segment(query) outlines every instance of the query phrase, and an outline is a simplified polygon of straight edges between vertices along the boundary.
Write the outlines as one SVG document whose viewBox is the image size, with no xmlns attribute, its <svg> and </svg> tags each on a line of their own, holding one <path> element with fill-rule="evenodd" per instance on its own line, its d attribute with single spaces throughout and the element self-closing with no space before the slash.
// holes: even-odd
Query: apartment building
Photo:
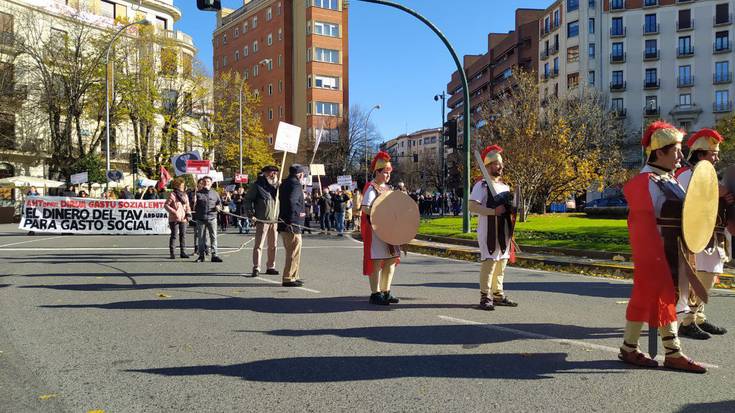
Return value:
<svg viewBox="0 0 735 413">
<path fill-rule="evenodd" d="M 511 69 L 517 67 L 532 71 L 537 70 L 539 63 L 539 39 L 538 20 L 544 15 L 544 10 L 534 9 L 517 9 L 515 13 L 515 29 L 507 33 L 488 33 L 488 47 L 486 53 L 478 55 L 468 55 L 464 56 L 463 66 L 469 82 L 471 111 L 473 117 L 478 115 L 486 103 L 512 86 Z M 447 102 L 449 108 L 448 119 L 457 118 L 462 120 L 465 105 L 459 72 L 455 71 L 451 76 L 451 80 L 447 85 L 447 91 L 449 95 Z M 479 127 L 482 119 L 474 118 L 472 124 Z"/>
<path fill-rule="evenodd" d="M 550 96 L 561 97 L 577 89 L 580 84 L 589 87 L 597 87 L 602 70 L 603 57 L 602 34 L 600 29 L 602 10 L 599 0 L 558 0 L 545 10 L 543 17 L 539 19 L 539 64 L 538 68 L 540 97 L 543 101 Z"/>
<path fill-rule="evenodd" d="M 243 0 L 243 5 L 235 10 L 224 9 L 218 13 L 217 26 L 213 34 L 215 83 L 221 74 L 229 71 L 241 73 L 249 88 L 262 97 L 262 104 L 258 110 L 268 141 L 273 144 L 279 121 L 284 121 L 301 127 L 304 132 L 300 141 L 304 149 L 298 154 L 305 157 L 309 148 L 313 148 L 314 137 L 323 129 L 322 142 L 336 141 L 345 112 L 349 110 L 348 53 L 348 17 L 347 2 L 342 0 Z"/>
<path fill-rule="evenodd" d="M 154 24 L 156 33 L 172 41 L 165 53 L 158 47 L 151 49 L 159 56 L 160 74 L 170 84 L 177 82 L 179 74 L 190 72 L 196 51 L 192 38 L 185 33 L 173 29 L 175 24 L 181 17 L 181 11 L 174 6 L 173 0 L 57 0 L 1 0 L 0 5 L 0 78 L 4 87 L 0 94 L 0 177 L 19 175 L 38 177 L 48 177 L 48 161 L 51 157 L 50 130 L 47 113 L 39 112 L 40 80 L 23 70 L 29 57 L 16 53 L 16 39 L 23 36 L 30 24 L 43 38 L 35 38 L 40 42 L 59 42 L 60 48 L 68 41 L 66 29 L 75 25 L 99 31 L 100 35 L 118 29 L 120 20 L 146 19 Z M 130 155 L 135 149 L 135 137 L 130 122 L 120 122 L 111 128 L 111 142 L 110 147 L 112 168 L 130 173 Z M 198 142 L 201 135 L 193 109 L 191 116 L 178 125 L 181 135 L 187 135 L 180 142 L 181 150 L 193 148 L 185 143 Z M 77 136 L 77 127 L 73 128 L 73 138 L 75 146 L 79 142 L 88 143 L 93 131 L 99 126 L 94 119 L 84 119 L 78 130 L 81 136 Z M 166 104 L 181 104 L 185 97 L 175 95 L 177 87 L 164 91 Z M 159 136 L 164 122 L 157 114 L 155 136 Z M 208 111 L 205 107 L 199 106 L 200 111 Z"/>
<path fill-rule="evenodd" d="M 437 159 L 441 159 L 442 128 L 431 128 L 400 135 L 381 144 L 381 149 L 391 154 L 394 159 L 393 161 L 399 165 L 410 163 L 418 163 L 428 158 Z"/>
<path fill-rule="evenodd" d="M 609 0 L 604 3 L 605 17 L 602 28 L 607 36 L 605 42 L 610 51 L 610 60 L 605 62 L 603 73 L 605 85 L 611 96 L 611 104 L 633 129 L 640 132 L 650 120 L 663 118 L 688 131 L 714 126 L 718 119 L 732 113 L 732 57 L 733 1 L 713 0 Z"/>
</svg>

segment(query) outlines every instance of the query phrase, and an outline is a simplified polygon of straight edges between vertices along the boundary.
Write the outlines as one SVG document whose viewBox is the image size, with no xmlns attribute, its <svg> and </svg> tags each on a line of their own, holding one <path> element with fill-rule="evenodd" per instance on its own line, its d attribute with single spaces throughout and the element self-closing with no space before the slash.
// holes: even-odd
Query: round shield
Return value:
<svg viewBox="0 0 735 413">
<path fill-rule="evenodd" d="M 379 195 L 372 205 L 370 215 L 371 225 L 373 230 L 381 240 L 391 245 L 402 245 L 411 241 L 415 236 L 418 231 L 420 217 L 417 203 L 407 195 L 399 191 L 391 191 Z"/>
<path fill-rule="evenodd" d="M 694 253 L 699 253 L 704 249 L 712 238 L 717 216 L 719 201 L 719 186 L 716 172 L 712 164 L 707 161 L 700 161 L 694 167 L 685 198 L 682 215 L 682 227 L 683 237 L 688 249 Z"/>
</svg>

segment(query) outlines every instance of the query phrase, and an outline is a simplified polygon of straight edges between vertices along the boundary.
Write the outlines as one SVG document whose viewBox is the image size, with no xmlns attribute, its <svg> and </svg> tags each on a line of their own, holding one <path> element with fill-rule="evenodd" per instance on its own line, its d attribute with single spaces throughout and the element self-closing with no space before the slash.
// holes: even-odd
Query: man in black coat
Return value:
<svg viewBox="0 0 735 413">
<path fill-rule="evenodd" d="M 294 164 L 289 168 L 289 175 L 281 186 L 279 196 L 280 205 L 278 231 L 281 235 L 285 251 L 285 263 L 282 278 L 282 285 L 286 287 L 295 287 L 302 286 L 304 282 L 299 279 L 299 269 L 302 240 L 301 235 L 301 228 L 304 224 L 306 215 L 304 195 L 301 181 L 306 171 L 302 165 Z"/>
<path fill-rule="evenodd" d="M 211 259 L 212 262 L 222 262 L 222 260 L 217 254 L 217 215 L 222 207 L 222 202 L 220 196 L 215 190 L 211 189 L 212 183 L 212 177 L 206 176 L 200 179 L 202 187 L 196 192 L 194 200 L 193 217 L 197 222 L 197 232 L 199 244 L 198 249 L 199 256 L 197 261 L 203 262 L 205 257 L 205 252 L 207 249 L 206 236 L 208 233 L 210 240 L 210 246 L 212 254 Z"/>
</svg>

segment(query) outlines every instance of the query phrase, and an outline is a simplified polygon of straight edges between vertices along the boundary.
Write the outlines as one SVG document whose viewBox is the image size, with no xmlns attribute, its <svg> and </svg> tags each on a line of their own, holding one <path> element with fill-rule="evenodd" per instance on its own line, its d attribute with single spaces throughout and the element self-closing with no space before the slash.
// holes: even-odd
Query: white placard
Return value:
<svg viewBox="0 0 735 413">
<path fill-rule="evenodd" d="M 311 175 L 316 176 L 325 176 L 325 169 L 323 164 L 312 164 L 311 163 L 310 168 Z"/>
<path fill-rule="evenodd" d="M 83 172 L 71 175 L 70 180 L 71 184 L 78 184 L 87 183 L 88 181 L 88 172 L 86 171 L 84 172 Z"/>
<path fill-rule="evenodd" d="M 157 180 L 145 179 L 139 179 L 138 182 L 139 187 L 147 187 L 156 186 L 158 182 Z"/>
<path fill-rule="evenodd" d="M 341 186 L 338 184 L 330 184 L 328 188 L 329 191 L 335 192 L 341 189 Z"/>
<path fill-rule="evenodd" d="M 286 152 L 294 154 L 298 152 L 298 145 L 301 131 L 300 127 L 283 122 L 279 122 L 274 146 L 274 150 Z"/>
<path fill-rule="evenodd" d="M 222 172 L 214 170 L 215 169 L 210 169 L 208 174 L 196 174 L 197 180 L 201 179 L 203 177 L 207 177 L 211 178 L 213 183 L 217 182 L 221 182 L 224 181 L 224 177 Z"/>
<path fill-rule="evenodd" d="M 347 186 L 351 185 L 352 181 L 352 176 L 350 175 L 347 175 L 343 176 L 338 176 L 337 179 L 337 183 L 341 186 Z"/>
</svg>

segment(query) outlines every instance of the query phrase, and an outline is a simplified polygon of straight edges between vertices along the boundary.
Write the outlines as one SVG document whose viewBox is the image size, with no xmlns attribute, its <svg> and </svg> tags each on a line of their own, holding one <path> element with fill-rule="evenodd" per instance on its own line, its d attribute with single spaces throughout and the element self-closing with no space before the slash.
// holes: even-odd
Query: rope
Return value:
<svg viewBox="0 0 735 413">
<path fill-rule="evenodd" d="M 267 224 L 278 224 L 280 223 L 294 227 L 298 227 L 312 232 L 312 228 L 301 225 L 291 223 L 287 223 L 283 220 L 279 219 L 274 221 L 265 220 L 261 220 L 256 218 L 251 218 L 239 215 L 224 211 L 220 211 L 221 213 L 235 217 L 241 219 L 248 219 L 253 221 L 262 223 Z"/>
</svg>

